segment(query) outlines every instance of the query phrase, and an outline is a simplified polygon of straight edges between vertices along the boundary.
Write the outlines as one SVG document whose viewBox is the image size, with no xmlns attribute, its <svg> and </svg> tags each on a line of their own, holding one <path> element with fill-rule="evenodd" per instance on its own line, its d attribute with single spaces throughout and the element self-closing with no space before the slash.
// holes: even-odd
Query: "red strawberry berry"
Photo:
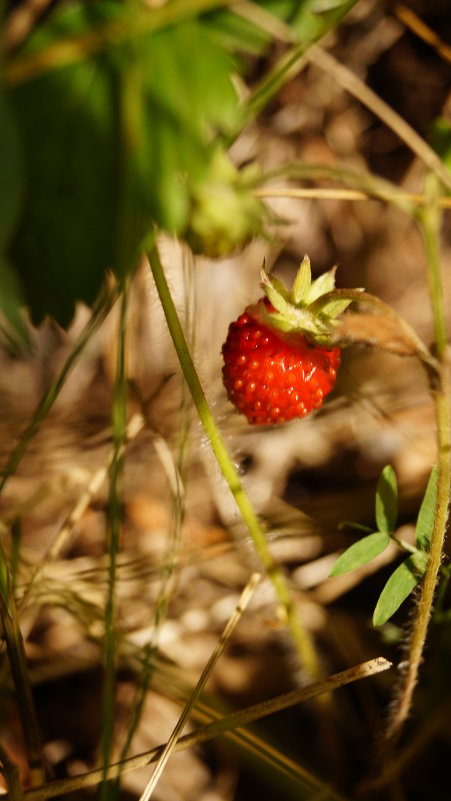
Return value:
<svg viewBox="0 0 451 801">
<path fill-rule="evenodd" d="M 224 359 L 223 380 L 229 399 L 251 424 L 275 424 L 303 417 L 313 410 L 321 407 L 323 400 L 333 388 L 340 363 L 340 348 L 327 349 L 314 344 L 301 334 L 286 335 L 262 323 L 249 312 L 244 312 L 229 328 L 228 335 L 222 349 Z"/>
<path fill-rule="evenodd" d="M 312 283 L 308 258 L 302 264 L 291 293 L 278 281 L 262 273 L 264 286 L 267 296 L 256 305 L 249 307 L 229 327 L 227 338 L 222 348 L 224 361 L 223 380 L 229 399 L 251 424 L 276 424 L 303 417 L 322 406 L 323 400 L 334 387 L 341 356 L 341 348 L 327 346 L 327 340 L 332 330 L 334 319 L 350 303 L 346 299 L 334 297 L 334 269 Z"/>
</svg>

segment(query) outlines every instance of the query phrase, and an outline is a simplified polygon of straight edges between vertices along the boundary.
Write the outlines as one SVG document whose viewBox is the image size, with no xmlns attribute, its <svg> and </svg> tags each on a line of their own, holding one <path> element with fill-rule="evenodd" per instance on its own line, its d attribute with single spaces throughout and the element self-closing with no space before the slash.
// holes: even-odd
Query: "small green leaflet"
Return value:
<svg viewBox="0 0 451 801">
<path fill-rule="evenodd" d="M 415 538 L 417 547 L 423 551 L 429 552 L 434 523 L 435 512 L 437 499 L 438 465 L 434 465 L 431 472 L 425 494 L 420 509 L 417 520 Z"/>
<path fill-rule="evenodd" d="M 410 594 L 425 572 L 427 563 L 427 556 L 423 553 L 414 553 L 398 566 L 388 580 L 382 591 L 373 614 L 373 624 L 375 627 L 383 625 L 397 610 Z"/>
<path fill-rule="evenodd" d="M 390 542 L 390 535 L 386 532 L 382 531 L 378 531 L 360 539 L 352 545 L 338 558 L 333 567 L 330 574 L 332 576 L 338 576 L 356 569 L 367 563 L 384 551 Z"/>
<path fill-rule="evenodd" d="M 390 464 L 383 468 L 379 479 L 376 492 L 375 509 L 376 524 L 379 531 L 387 532 L 391 532 L 395 531 L 398 512 L 397 483 L 395 472 Z"/>
</svg>

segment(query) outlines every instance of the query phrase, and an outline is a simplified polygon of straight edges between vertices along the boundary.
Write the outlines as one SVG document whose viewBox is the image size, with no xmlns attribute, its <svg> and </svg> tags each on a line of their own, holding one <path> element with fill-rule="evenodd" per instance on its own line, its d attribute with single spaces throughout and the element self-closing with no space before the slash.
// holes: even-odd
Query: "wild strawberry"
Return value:
<svg viewBox="0 0 451 801">
<path fill-rule="evenodd" d="M 223 379 L 229 399 L 251 424 L 275 424 L 303 417 L 313 410 L 321 407 L 323 400 L 334 387 L 341 354 L 340 348 L 330 346 L 330 337 L 336 317 L 349 305 L 350 300 L 334 292 L 335 268 L 312 282 L 309 259 L 305 256 L 290 293 L 281 282 L 262 271 L 263 287 L 267 295 L 254 306 L 248 307 L 230 327 L 222 351 L 224 360 Z"/>
</svg>

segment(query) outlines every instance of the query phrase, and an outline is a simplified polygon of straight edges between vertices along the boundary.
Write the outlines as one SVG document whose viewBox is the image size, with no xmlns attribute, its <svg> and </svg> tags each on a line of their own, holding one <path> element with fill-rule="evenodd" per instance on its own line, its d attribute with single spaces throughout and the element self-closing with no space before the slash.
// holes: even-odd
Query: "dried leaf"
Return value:
<svg viewBox="0 0 451 801">
<path fill-rule="evenodd" d="M 335 334 L 336 339 L 344 344 L 360 344 L 379 348 L 401 356 L 414 356 L 419 354 L 416 343 L 398 320 L 387 315 L 359 312 L 345 315 L 341 320 Z"/>
</svg>

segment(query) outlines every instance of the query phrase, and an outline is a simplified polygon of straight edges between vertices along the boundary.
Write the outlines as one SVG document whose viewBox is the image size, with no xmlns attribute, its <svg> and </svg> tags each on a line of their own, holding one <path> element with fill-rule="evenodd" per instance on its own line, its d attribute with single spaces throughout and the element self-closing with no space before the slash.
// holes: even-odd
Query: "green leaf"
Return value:
<svg viewBox="0 0 451 801">
<path fill-rule="evenodd" d="M 325 34 L 331 27 L 335 27 L 343 17 L 355 4 L 356 0 L 305 0 L 301 3 L 296 3 L 297 8 L 295 13 L 291 17 L 290 22 L 293 28 L 298 32 L 299 36 L 308 38 L 314 41 Z M 277 1 L 273 5 L 277 5 Z"/>
<path fill-rule="evenodd" d="M 202 234 L 210 219 L 203 214 L 199 223 L 199 207 L 215 204 L 224 186 L 226 212 L 212 219 L 210 237 L 220 239 L 222 252 L 226 249 L 224 226 L 230 218 L 241 220 L 231 247 L 236 246 L 256 232 L 264 206 L 254 198 L 250 188 L 238 185 L 234 168 L 232 177 L 211 178 L 216 167 L 219 145 L 211 146 L 217 132 L 227 131 L 236 123 L 237 97 L 231 79 L 236 63 L 220 46 L 206 24 L 199 17 L 126 42 L 111 43 L 100 52 L 60 69 L 49 69 L 36 78 L 9 88 L 9 98 L 21 129 L 26 158 L 27 180 L 22 217 L 7 257 L 17 270 L 35 323 L 48 314 L 66 327 L 71 321 L 77 299 L 92 305 L 109 269 L 121 276 L 135 267 L 144 237 L 155 227 L 183 237 L 189 229 L 191 212 L 198 214 L 195 221 Z M 81 39 L 110 22 L 129 24 L 133 4 L 93 3 L 85 6 L 57 7 L 26 44 L 22 53 L 39 53 L 69 37 Z"/>
<path fill-rule="evenodd" d="M 426 490 L 417 519 L 415 537 L 417 547 L 423 551 L 429 552 L 434 523 L 437 500 L 438 465 L 434 465 L 431 472 Z"/>
<path fill-rule="evenodd" d="M 256 55 L 261 55 L 270 44 L 271 38 L 268 33 L 243 17 L 232 13 L 228 10 L 221 9 L 216 11 L 208 16 L 208 23 L 210 28 L 217 36 L 218 40 L 226 49 Z"/>
<path fill-rule="evenodd" d="M 330 28 L 335 26 L 358 0 L 305 0 L 301 3 L 297 0 L 259 0 L 258 4 L 253 2 L 253 23 L 235 14 L 227 11 L 220 10 L 209 15 L 210 23 L 216 29 L 221 42 L 226 45 L 245 52 L 260 53 L 268 47 L 272 38 L 269 33 L 270 27 L 268 13 L 289 25 L 297 34 L 301 42 L 308 40 L 314 40 L 325 34 Z M 259 15 L 260 6 L 264 14 Z"/>
<path fill-rule="evenodd" d="M 387 465 L 383 469 L 379 478 L 376 492 L 375 509 L 375 514 L 378 530 L 388 532 L 392 532 L 395 530 L 398 512 L 397 483 L 395 472 L 391 466 Z"/>
<path fill-rule="evenodd" d="M 427 558 L 426 554 L 417 552 L 411 555 L 397 567 L 388 580 L 382 591 L 373 614 L 373 624 L 375 627 L 383 625 L 397 610 L 410 594 L 424 574 L 427 564 Z"/>
<path fill-rule="evenodd" d="M 356 569 L 367 563 L 384 551 L 390 542 L 390 536 L 387 532 L 378 531 L 367 536 L 354 543 L 338 558 L 333 567 L 330 574 L 332 576 L 338 576 Z"/>
</svg>

